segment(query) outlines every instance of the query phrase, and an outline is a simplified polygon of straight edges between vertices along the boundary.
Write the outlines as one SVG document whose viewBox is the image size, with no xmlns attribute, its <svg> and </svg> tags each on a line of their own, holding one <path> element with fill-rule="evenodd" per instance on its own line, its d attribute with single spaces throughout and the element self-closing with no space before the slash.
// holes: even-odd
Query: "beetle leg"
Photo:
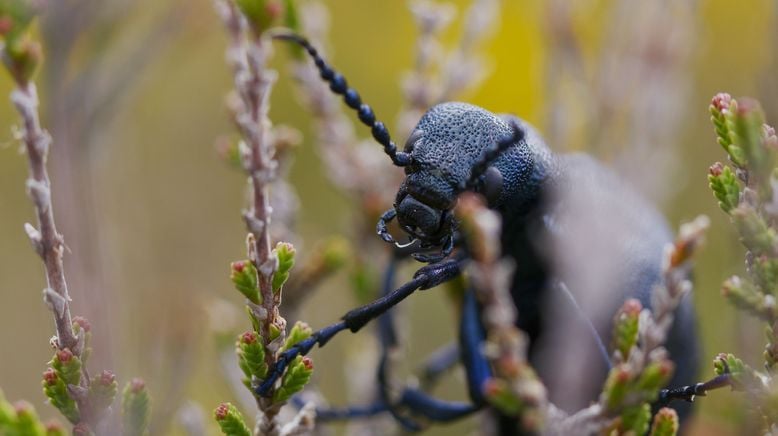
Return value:
<svg viewBox="0 0 778 436">
<path fill-rule="evenodd" d="M 425 420 L 443 422 L 455 420 L 477 410 L 477 406 L 468 403 L 443 401 L 435 398 L 417 389 L 407 387 L 403 388 L 399 397 L 392 398 L 390 391 L 389 350 L 397 345 L 397 337 L 391 310 L 378 317 L 379 327 L 378 332 L 381 345 L 381 354 L 377 375 L 380 396 L 372 404 L 339 408 L 317 408 L 316 415 L 318 421 L 346 420 L 372 417 L 385 412 L 390 412 L 397 422 L 409 431 L 421 431 L 427 426 Z M 425 374 L 435 374 L 428 378 L 434 377 L 452 366 L 458 361 L 457 345 L 449 345 L 441 353 L 437 353 L 425 366 Z M 438 280 L 432 280 L 430 284 L 449 276 L 455 269 L 456 264 L 452 261 L 434 268 L 426 267 L 419 270 L 416 277 L 436 276 Z M 397 258 L 392 258 L 384 275 L 382 289 L 382 298 L 391 294 L 396 268 Z M 304 402 L 296 397 L 294 401 L 297 406 L 302 407 Z"/>
<path fill-rule="evenodd" d="M 347 329 L 354 333 L 360 330 L 365 324 L 381 315 L 407 297 L 418 289 L 428 289 L 450 280 L 457 276 L 461 270 L 461 260 L 451 260 L 440 264 L 430 265 L 419 269 L 412 280 L 384 296 L 379 298 L 372 302 L 347 312 L 340 321 L 313 333 L 311 336 L 291 347 L 280 355 L 275 364 L 270 370 L 267 377 L 255 390 L 258 395 L 266 397 L 288 366 L 297 356 L 305 355 L 316 345 L 323 346 L 333 337 L 342 331 Z"/>
<path fill-rule="evenodd" d="M 460 352 L 458 345 L 452 342 L 435 351 L 418 370 L 418 376 L 420 380 L 420 385 L 426 390 L 431 389 L 442 375 L 450 369 L 454 367 L 459 362 Z"/>
<path fill-rule="evenodd" d="M 472 401 L 479 405 L 484 403 L 484 395 L 483 388 L 486 381 L 493 376 L 488 360 L 482 351 L 485 338 L 485 332 L 480 320 L 479 309 L 474 292 L 470 291 L 465 293 L 461 316 L 459 337 L 460 343 L 460 357 L 465 369 L 469 394 Z"/>
<path fill-rule="evenodd" d="M 431 254 L 417 253 L 413 253 L 412 256 L 414 259 L 420 262 L 433 264 L 438 263 L 450 255 L 453 250 L 454 246 L 454 238 L 452 233 L 447 236 L 443 243 L 443 247 L 441 251 L 437 253 Z"/>
<path fill-rule="evenodd" d="M 390 243 L 395 243 L 394 239 L 389 232 L 387 227 L 389 222 L 390 222 L 395 218 L 397 214 L 396 210 L 392 208 L 383 213 L 380 218 L 376 226 L 376 232 L 385 242 Z"/>
<path fill-rule="evenodd" d="M 399 400 L 393 399 L 390 390 L 390 369 L 391 361 L 389 357 L 391 349 L 397 346 L 397 336 L 392 311 L 388 311 L 379 317 L 379 336 L 381 344 L 381 352 L 377 377 L 380 391 L 381 403 L 388 405 L 388 410 L 397 421 L 406 429 L 412 431 L 420 431 L 425 427 L 424 423 L 417 421 L 414 417 L 420 415 L 429 420 L 436 421 L 451 421 L 477 410 L 471 404 L 456 402 L 441 401 L 427 394 L 420 390 L 406 387 L 402 391 Z M 393 257 L 385 274 L 382 292 L 386 295 L 392 287 L 396 262 Z M 434 269 L 430 268 L 418 271 L 438 276 L 449 274 L 453 270 L 449 265 L 455 265 L 453 262 Z M 457 359 L 457 355 L 453 354 L 454 364 Z"/>
</svg>

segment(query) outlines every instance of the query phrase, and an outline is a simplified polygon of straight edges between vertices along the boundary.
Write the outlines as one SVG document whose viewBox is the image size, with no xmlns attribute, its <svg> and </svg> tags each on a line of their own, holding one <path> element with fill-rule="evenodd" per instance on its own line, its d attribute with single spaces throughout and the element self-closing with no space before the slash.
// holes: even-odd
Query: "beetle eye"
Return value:
<svg viewBox="0 0 778 436">
<path fill-rule="evenodd" d="M 415 143 L 423 136 L 424 132 L 418 129 L 414 130 L 408 138 L 405 145 L 404 150 L 407 153 L 412 153 Z"/>
<path fill-rule="evenodd" d="M 491 166 L 486 171 L 484 175 L 482 193 L 490 204 L 494 204 L 498 201 L 501 194 L 503 183 L 503 176 L 497 167 Z"/>
</svg>

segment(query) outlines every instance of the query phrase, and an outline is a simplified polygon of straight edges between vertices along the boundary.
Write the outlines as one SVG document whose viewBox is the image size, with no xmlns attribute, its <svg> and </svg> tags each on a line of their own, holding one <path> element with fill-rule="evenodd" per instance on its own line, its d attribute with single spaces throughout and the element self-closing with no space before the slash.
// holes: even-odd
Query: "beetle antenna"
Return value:
<svg viewBox="0 0 778 436">
<path fill-rule="evenodd" d="M 524 139 L 525 135 L 525 131 L 519 125 L 515 120 L 511 120 L 510 125 L 512 132 L 511 136 L 503 139 L 485 148 L 480 156 L 472 166 L 470 176 L 466 182 L 460 185 L 460 189 L 464 190 L 476 187 L 480 178 L 486 171 L 491 163 L 497 159 L 507 148 Z"/>
<path fill-rule="evenodd" d="M 396 166 L 403 167 L 410 164 L 411 158 L 409 154 L 398 150 L 391 138 L 389 132 L 383 122 L 376 120 L 373 110 L 368 104 L 362 102 L 357 91 L 349 87 L 345 78 L 331 67 L 326 62 L 308 40 L 297 34 L 289 32 L 276 32 L 271 35 L 273 39 L 291 42 L 301 46 L 313 59 L 322 79 L 329 83 L 329 87 L 334 93 L 342 96 L 347 106 L 356 111 L 361 122 L 370 128 L 374 139 L 383 146 L 385 152 Z"/>
</svg>

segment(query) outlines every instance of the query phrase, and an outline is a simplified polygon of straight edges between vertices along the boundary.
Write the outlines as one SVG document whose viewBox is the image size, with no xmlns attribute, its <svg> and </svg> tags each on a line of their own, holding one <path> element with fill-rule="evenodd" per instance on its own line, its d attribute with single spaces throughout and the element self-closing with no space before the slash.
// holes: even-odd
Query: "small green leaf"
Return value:
<svg viewBox="0 0 778 436">
<path fill-rule="evenodd" d="M 754 283 L 749 280 L 741 278 L 737 276 L 733 276 L 722 284 L 722 295 L 738 308 L 771 323 L 777 318 L 776 309 L 773 297 L 765 294 L 759 291 Z"/>
<path fill-rule="evenodd" d="M 278 293 L 289 278 L 289 274 L 295 263 L 295 258 L 296 252 L 292 244 L 284 242 L 279 242 L 274 250 L 274 252 L 278 260 L 278 267 L 273 276 L 272 287 L 274 293 Z"/>
<path fill-rule="evenodd" d="M 45 424 L 45 436 L 67 436 L 67 433 L 63 426 L 57 421 L 50 421 Z"/>
<path fill-rule="evenodd" d="M 677 414 L 673 408 L 663 407 L 658 411 L 654 417 L 652 426 L 650 436 L 674 436 L 677 434 L 679 427 L 679 422 Z"/>
<path fill-rule="evenodd" d="M 751 266 L 751 274 L 756 280 L 762 291 L 773 294 L 778 290 L 778 259 L 776 258 L 765 256 L 760 256 L 755 258 Z"/>
<path fill-rule="evenodd" d="M 93 377 L 89 387 L 89 395 L 90 405 L 94 410 L 96 412 L 101 413 L 107 409 L 113 402 L 116 396 L 118 389 L 118 384 L 115 379 L 115 375 L 110 371 L 104 370 L 102 373 Z"/>
<path fill-rule="evenodd" d="M 754 208 L 747 205 L 741 205 L 731 211 L 731 216 L 734 224 L 741 238 L 742 243 L 754 254 L 758 256 L 763 254 L 776 255 L 778 244 L 778 237 L 775 230 L 769 226 L 765 220 Z"/>
<path fill-rule="evenodd" d="M 136 377 L 124 386 L 122 398 L 122 408 L 123 436 L 139 436 L 148 435 L 148 429 L 150 417 L 150 398 L 144 381 Z"/>
<path fill-rule="evenodd" d="M 52 368 L 48 368 L 43 374 L 43 379 L 42 383 L 44 394 L 49 400 L 52 405 L 62 413 L 68 421 L 74 424 L 80 421 L 80 414 L 75 400 L 70 397 L 65 382 L 59 376 L 56 370 Z"/>
<path fill-rule="evenodd" d="M 613 340 L 614 349 L 619 352 L 623 360 L 627 360 L 630 354 L 632 349 L 636 344 L 638 339 L 639 321 L 639 316 L 642 309 L 641 303 L 635 299 L 628 299 L 624 304 L 617 314 L 614 321 Z"/>
<path fill-rule="evenodd" d="M 13 433 L 22 436 L 45 436 L 45 429 L 37 415 L 32 405 L 25 401 L 19 401 L 14 404 L 16 419 L 15 428 Z"/>
<path fill-rule="evenodd" d="M 244 260 L 231 263 L 231 271 L 230 278 L 236 289 L 240 292 L 250 301 L 255 304 L 261 304 L 261 296 L 259 292 L 258 286 L 257 271 L 253 263 L 247 260 Z"/>
<path fill-rule="evenodd" d="M 57 351 L 52 359 L 49 363 L 50 367 L 54 369 L 66 385 L 73 385 L 77 386 L 80 384 L 81 374 L 81 360 L 70 351 L 72 350 L 65 348 Z"/>
<path fill-rule="evenodd" d="M 648 431 L 651 418 L 651 409 L 649 403 L 645 403 L 639 406 L 627 408 L 621 415 L 621 425 L 622 431 L 628 434 L 631 432 L 636 435 L 645 435 Z"/>
<path fill-rule="evenodd" d="M 278 0 L 236 0 L 237 5 L 246 18 L 255 36 L 259 36 L 273 24 L 279 17 L 282 11 L 282 6 Z"/>
<path fill-rule="evenodd" d="M 229 436 L 251 436 L 252 434 L 245 422 L 243 417 L 236 407 L 229 403 L 221 403 L 214 411 L 214 418 L 217 422 L 223 434 Z"/>
<path fill-rule="evenodd" d="M 306 323 L 301 321 L 297 321 L 288 334 L 285 342 L 281 350 L 282 352 L 289 349 L 301 341 L 310 337 L 313 331 L 310 326 Z"/>
<path fill-rule="evenodd" d="M 717 163 L 710 167 L 708 179 L 709 185 L 715 196 L 719 201 L 719 205 L 722 210 L 727 213 L 736 208 L 739 202 L 740 194 L 740 186 L 734 173 L 729 167 L 717 162 Z"/>
<path fill-rule="evenodd" d="M 734 132 L 736 139 L 736 144 L 743 148 L 746 158 L 750 176 L 755 177 L 760 181 L 760 186 L 764 186 L 774 166 L 772 156 L 764 146 L 763 141 L 764 114 L 758 101 L 748 98 L 744 98 L 737 101 L 737 106 L 734 112 Z"/>
<path fill-rule="evenodd" d="M 648 364 L 638 378 L 636 387 L 645 393 L 649 401 L 655 400 L 660 389 L 668 383 L 674 371 L 674 366 L 672 362 L 668 360 L 661 360 L 663 361 L 652 362 Z"/>
<path fill-rule="evenodd" d="M 287 401 L 291 396 L 300 391 L 307 384 L 311 377 L 313 370 L 313 364 L 310 358 L 301 356 L 297 356 L 288 369 L 283 377 L 281 385 L 273 395 L 273 402 L 278 403 Z"/>
<path fill-rule="evenodd" d="M 611 369 L 605 383 L 602 395 L 604 400 L 604 404 L 609 411 L 615 411 L 620 408 L 625 396 L 628 392 L 629 384 L 632 378 L 627 366 L 624 364 L 620 364 Z"/>
<path fill-rule="evenodd" d="M 248 331 L 239 336 L 236 346 L 236 351 L 239 365 L 245 376 L 244 384 L 250 389 L 252 376 L 263 380 L 267 376 L 268 367 L 265 361 L 265 350 L 260 340 L 260 336 L 254 331 Z"/>
</svg>

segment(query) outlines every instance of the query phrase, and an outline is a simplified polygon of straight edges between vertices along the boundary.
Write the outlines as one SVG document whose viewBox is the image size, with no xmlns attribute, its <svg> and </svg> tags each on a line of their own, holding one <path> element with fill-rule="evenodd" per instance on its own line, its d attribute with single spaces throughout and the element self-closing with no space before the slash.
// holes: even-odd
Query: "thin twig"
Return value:
<svg viewBox="0 0 778 436">
<path fill-rule="evenodd" d="M 258 271 L 258 287 L 261 297 L 260 304 L 251 308 L 259 324 L 258 332 L 263 339 L 265 350 L 265 362 L 270 368 L 276 364 L 276 352 L 282 341 L 271 340 L 273 326 L 279 327 L 280 332 L 285 330 L 285 320 L 279 316 L 280 293 L 273 293 L 272 280 L 279 264 L 271 248 L 270 224 L 271 214 L 269 186 L 276 179 L 278 163 L 275 159 L 275 148 L 271 135 L 271 123 L 268 117 L 270 91 L 276 79 L 276 72 L 267 68 L 267 62 L 272 54 L 271 42 L 260 35 L 248 31 L 247 24 L 233 2 L 217 0 L 216 6 L 230 38 L 227 57 L 233 71 L 235 91 L 239 98 L 231 102 L 235 122 L 243 138 L 240 152 L 243 165 L 248 174 L 252 193 L 250 206 L 244 211 L 243 215 L 250 234 L 247 240 L 249 258 Z M 280 428 L 276 418 L 284 403 L 257 396 L 257 404 L 261 412 L 257 424 L 257 432 L 261 434 L 279 434 Z"/>
<path fill-rule="evenodd" d="M 34 204 L 39 228 L 37 229 L 29 223 L 25 224 L 25 230 L 36 251 L 41 257 L 44 263 L 48 287 L 44 291 L 44 298 L 54 314 L 57 335 L 56 346 L 59 349 L 69 348 L 74 354 L 81 355 L 77 346 L 79 342 L 73 331 L 69 303 L 70 299 L 64 272 L 63 261 L 65 246 L 63 236 L 57 232 L 53 209 L 50 182 L 46 164 L 49 149 L 52 141 L 50 136 L 40 125 L 38 110 L 38 100 L 36 88 L 33 83 L 27 83 L 24 87 L 14 90 L 10 96 L 23 121 L 22 139 L 25 145 L 28 157 L 30 178 L 26 181 L 28 193 Z"/>
</svg>

